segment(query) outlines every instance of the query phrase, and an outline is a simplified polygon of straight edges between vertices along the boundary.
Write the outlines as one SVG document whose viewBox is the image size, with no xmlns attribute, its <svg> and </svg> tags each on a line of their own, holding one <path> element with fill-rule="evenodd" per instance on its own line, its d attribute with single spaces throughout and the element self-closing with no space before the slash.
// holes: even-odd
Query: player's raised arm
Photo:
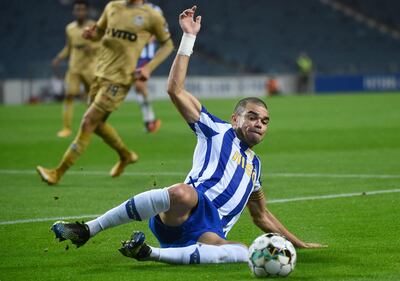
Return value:
<svg viewBox="0 0 400 281">
<path fill-rule="evenodd" d="M 58 67 L 61 61 L 69 56 L 71 52 L 71 46 L 69 36 L 67 30 L 66 33 L 66 43 L 64 47 L 57 55 L 52 61 L 52 65 L 53 69 L 57 75 L 58 69 Z"/>
<path fill-rule="evenodd" d="M 201 25 L 201 17 L 197 16 L 194 20 L 194 16 L 196 7 L 194 5 L 191 9 L 187 9 L 180 14 L 179 18 L 179 22 L 183 32 L 184 32 L 179 49 L 171 68 L 168 80 L 168 94 L 178 110 L 187 122 L 192 123 L 196 122 L 200 119 L 201 104 L 195 97 L 185 90 L 184 85 L 190 56 L 193 48 L 197 33 L 199 32 Z"/>
<path fill-rule="evenodd" d="M 137 69 L 134 74 L 136 79 L 144 81 L 148 80 L 152 72 L 172 53 L 174 49 L 174 45 L 170 35 L 166 21 L 164 17 L 158 12 L 155 13 L 157 14 L 152 17 L 153 23 L 152 33 L 156 38 L 159 44 L 159 47 L 157 51 L 151 61 L 146 64 L 142 67 Z"/>
</svg>

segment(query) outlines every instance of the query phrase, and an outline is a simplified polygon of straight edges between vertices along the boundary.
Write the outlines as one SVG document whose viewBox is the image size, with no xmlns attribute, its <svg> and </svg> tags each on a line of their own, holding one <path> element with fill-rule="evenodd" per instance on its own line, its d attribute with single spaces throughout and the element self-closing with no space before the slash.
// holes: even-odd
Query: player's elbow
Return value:
<svg viewBox="0 0 400 281">
<path fill-rule="evenodd" d="M 182 88 L 173 77 L 168 78 L 167 91 L 168 94 L 171 98 L 175 97 L 183 90 Z"/>
<path fill-rule="evenodd" d="M 173 96 L 175 94 L 176 90 L 176 82 L 175 84 L 172 78 L 169 78 L 167 84 L 167 92 L 169 96 Z"/>
</svg>

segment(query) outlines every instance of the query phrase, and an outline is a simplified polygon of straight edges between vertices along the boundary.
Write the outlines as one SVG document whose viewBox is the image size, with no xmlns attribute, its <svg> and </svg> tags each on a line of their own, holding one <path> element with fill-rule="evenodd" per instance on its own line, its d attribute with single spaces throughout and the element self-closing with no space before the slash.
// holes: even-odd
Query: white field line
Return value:
<svg viewBox="0 0 400 281">
<path fill-rule="evenodd" d="M 270 176 L 273 177 L 297 177 L 324 178 L 365 178 L 384 179 L 400 179 L 400 175 L 390 174 L 341 174 L 319 173 L 268 173 L 267 172 L 266 177 Z"/>
<path fill-rule="evenodd" d="M 316 178 L 356 178 L 379 179 L 400 179 L 400 174 L 341 174 L 319 173 L 266 173 L 265 176 L 268 177 L 293 177 Z M 188 173 L 181 172 L 167 171 L 162 172 L 125 172 L 124 175 L 131 176 L 186 176 Z M 0 175 L 8 175 L 12 174 L 19 175 L 25 175 L 36 174 L 36 171 L 34 169 L 30 170 L 23 169 L 19 170 L 15 169 L 0 169 Z M 105 176 L 110 174 L 105 171 L 84 171 L 86 170 L 79 171 L 73 170 L 68 172 L 68 174 L 75 175 L 83 176 L 88 175 L 100 175 Z"/>
<path fill-rule="evenodd" d="M 389 190 L 379 190 L 362 192 L 350 193 L 337 194 L 325 195 L 314 196 L 300 197 L 291 198 L 283 199 L 268 200 L 267 202 L 268 204 L 277 203 L 283 203 L 301 201 L 321 200 L 328 199 L 342 198 L 351 197 L 380 194 L 391 193 L 399 193 L 400 189 L 391 189 Z"/>
<path fill-rule="evenodd" d="M 301 197 L 290 198 L 282 199 L 268 200 L 267 203 L 270 204 L 276 204 L 292 202 L 300 201 L 321 200 L 351 197 L 372 195 L 392 193 L 400 193 L 400 189 L 391 189 L 389 190 L 379 190 L 363 192 L 351 193 L 336 194 L 315 196 Z M 92 218 L 100 216 L 100 214 L 88 214 L 84 215 L 74 216 L 56 217 L 38 218 L 25 219 L 9 221 L 0 221 L 0 225 L 10 225 L 27 223 L 44 222 L 49 221 L 66 220 L 70 220 L 88 218 Z"/>
</svg>

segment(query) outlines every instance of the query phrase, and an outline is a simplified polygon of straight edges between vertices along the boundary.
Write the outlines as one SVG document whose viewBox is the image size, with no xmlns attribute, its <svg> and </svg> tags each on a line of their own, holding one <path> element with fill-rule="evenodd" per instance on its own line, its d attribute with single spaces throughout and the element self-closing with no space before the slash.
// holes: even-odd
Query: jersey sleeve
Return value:
<svg viewBox="0 0 400 281">
<path fill-rule="evenodd" d="M 198 121 L 194 123 L 189 123 L 190 128 L 193 130 L 198 137 L 208 138 L 212 138 L 214 136 L 231 127 L 228 123 L 209 113 L 206 108 L 202 106 L 200 117 Z"/>
<path fill-rule="evenodd" d="M 67 58 L 70 54 L 71 49 L 70 46 L 70 40 L 68 30 L 68 28 L 66 28 L 65 34 L 65 40 L 66 40 L 64 48 L 60 51 L 57 55 L 58 58 L 63 59 Z"/>
<path fill-rule="evenodd" d="M 107 26 L 107 18 L 108 10 L 109 10 L 112 3 L 111 1 L 110 3 L 108 3 L 99 19 L 98 20 L 96 24 L 96 25 L 100 30 L 104 32 L 106 30 Z"/>
<path fill-rule="evenodd" d="M 158 42 L 163 42 L 167 41 L 170 37 L 171 36 L 169 30 L 168 25 L 165 19 L 162 14 L 156 11 L 155 11 L 153 16 L 152 19 L 153 19 L 151 29 L 151 33 L 154 34 Z"/>
<path fill-rule="evenodd" d="M 261 174 L 261 163 L 260 159 L 256 156 L 255 157 L 255 161 L 254 161 L 256 165 L 255 165 L 257 170 L 256 171 L 257 173 L 255 182 L 253 192 L 254 192 L 258 191 L 262 189 Z"/>
</svg>

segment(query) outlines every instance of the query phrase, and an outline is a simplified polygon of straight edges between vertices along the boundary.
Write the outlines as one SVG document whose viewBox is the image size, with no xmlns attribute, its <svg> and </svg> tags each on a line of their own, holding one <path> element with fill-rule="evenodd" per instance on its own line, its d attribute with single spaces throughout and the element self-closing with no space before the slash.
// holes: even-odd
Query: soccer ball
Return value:
<svg viewBox="0 0 400 281">
<path fill-rule="evenodd" d="M 284 277 L 289 275 L 294 270 L 296 262 L 297 256 L 295 249 L 292 243 L 289 241 L 282 235 L 275 233 L 268 233 L 260 236 L 254 240 L 249 249 L 249 258 L 248 262 L 251 272 L 257 277 L 273 277 L 280 276 Z"/>
</svg>

